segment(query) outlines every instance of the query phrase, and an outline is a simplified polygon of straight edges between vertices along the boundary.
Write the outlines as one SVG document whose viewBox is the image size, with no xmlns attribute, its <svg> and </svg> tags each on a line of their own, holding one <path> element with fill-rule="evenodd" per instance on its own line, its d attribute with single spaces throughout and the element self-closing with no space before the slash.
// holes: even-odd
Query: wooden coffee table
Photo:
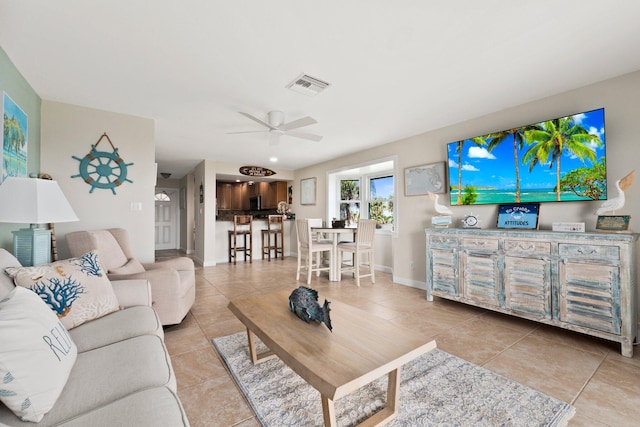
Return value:
<svg viewBox="0 0 640 427">
<path fill-rule="evenodd" d="M 293 289 L 235 299 L 227 306 L 247 328 L 250 353 L 254 364 L 277 356 L 308 383 L 320 392 L 325 426 L 337 426 L 334 401 L 383 376 L 388 374 L 387 404 L 385 408 L 364 421 L 361 425 L 369 426 L 385 424 L 397 416 L 401 366 L 436 347 L 436 343 L 413 331 L 399 326 L 354 307 L 330 298 L 333 333 L 325 325 L 316 322 L 307 324 L 290 311 L 287 300 Z M 254 333 L 271 350 L 261 354 L 256 353 Z M 320 292 L 320 303 L 324 303 L 324 298 Z"/>
</svg>

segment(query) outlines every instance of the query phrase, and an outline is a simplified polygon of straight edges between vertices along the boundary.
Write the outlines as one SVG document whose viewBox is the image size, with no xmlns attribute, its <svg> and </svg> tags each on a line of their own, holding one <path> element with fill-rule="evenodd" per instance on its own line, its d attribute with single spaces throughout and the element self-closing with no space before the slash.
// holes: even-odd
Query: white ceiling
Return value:
<svg viewBox="0 0 640 427">
<path fill-rule="evenodd" d="M 476 117 L 640 69 L 640 0 L 540 0 L 534 1 L 492 0 L 325 0 L 171 0 L 0 0 L 0 45 L 41 98 L 149 118 L 156 122 L 156 154 L 159 172 L 169 172 L 177 179 L 203 159 L 287 169 L 295 169 Z M 242 111 L 264 118 L 269 110 L 283 110 L 287 122 L 309 115 L 319 123 L 299 130 L 325 136 L 320 143 L 284 136 L 276 146 L 269 145 L 267 133 L 228 135 L 229 131 L 262 130 L 260 125 L 237 113 Z M 313 98 L 284 88 L 302 72 L 331 83 L 330 87 Z M 268 163 L 272 154 L 280 158 L 277 164 Z"/>
</svg>

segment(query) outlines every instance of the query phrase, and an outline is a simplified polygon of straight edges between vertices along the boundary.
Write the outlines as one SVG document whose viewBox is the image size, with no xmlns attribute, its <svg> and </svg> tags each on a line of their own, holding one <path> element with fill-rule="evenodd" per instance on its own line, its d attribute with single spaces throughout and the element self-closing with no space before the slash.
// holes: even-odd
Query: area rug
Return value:
<svg viewBox="0 0 640 427">
<path fill-rule="evenodd" d="M 505 426 L 566 426 L 568 421 L 575 414 L 575 407 L 442 351 L 436 349 L 405 365 L 401 368 L 400 405 L 398 417 L 390 422 L 388 426 Z M 321 401 L 319 393 L 281 361 L 275 358 L 254 366 L 250 360 L 246 332 L 213 339 L 214 345 L 263 426 L 273 427 L 290 426 L 323 426 Z M 383 408 L 386 403 L 387 375 L 374 382 L 336 401 L 335 406 L 339 426 L 351 426 L 357 424 Z M 258 340 L 260 353 L 267 348 Z"/>
</svg>

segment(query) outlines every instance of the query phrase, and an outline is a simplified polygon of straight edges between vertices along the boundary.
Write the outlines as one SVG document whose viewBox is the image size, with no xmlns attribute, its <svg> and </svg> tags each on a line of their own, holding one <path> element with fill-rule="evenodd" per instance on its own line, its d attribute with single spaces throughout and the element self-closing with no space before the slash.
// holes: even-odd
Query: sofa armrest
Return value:
<svg viewBox="0 0 640 427">
<path fill-rule="evenodd" d="M 193 260 L 187 257 L 178 257 L 171 259 L 157 262 L 153 263 L 143 263 L 145 270 L 151 270 L 161 268 L 169 268 L 180 271 L 192 271 L 195 269 Z"/>
<path fill-rule="evenodd" d="M 129 279 L 127 280 L 112 280 L 111 282 L 120 306 L 125 307 L 123 308 L 134 306 L 152 306 L 152 300 L 150 284 L 148 280 L 140 279 Z"/>
</svg>

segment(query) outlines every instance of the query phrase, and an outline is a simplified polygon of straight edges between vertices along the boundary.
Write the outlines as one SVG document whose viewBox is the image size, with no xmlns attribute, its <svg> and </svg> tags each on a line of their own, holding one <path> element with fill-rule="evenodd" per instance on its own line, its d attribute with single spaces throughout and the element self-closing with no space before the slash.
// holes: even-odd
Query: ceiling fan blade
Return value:
<svg viewBox="0 0 640 427">
<path fill-rule="evenodd" d="M 270 132 L 269 137 L 269 145 L 272 146 L 278 145 L 280 139 L 280 135 L 277 133 Z"/>
<path fill-rule="evenodd" d="M 323 136 L 308 133 L 296 132 L 292 132 L 289 131 L 285 132 L 285 136 L 286 135 L 309 140 L 318 142 L 318 141 L 322 140 Z"/>
<path fill-rule="evenodd" d="M 298 128 L 315 124 L 318 122 L 316 120 L 308 116 L 286 123 L 282 124 L 284 125 L 279 126 L 279 129 L 284 130 L 289 130 Z"/>
<path fill-rule="evenodd" d="M 242 112 L 238 112 L 242 115 L 270 129 L 274 130 L 277 129 L 268 123 L 250 114 Z"/>
<path fill-rule="evenodd" d="M 246 131 L 230 132 L 225 133 L 227 134 L 238 134 L 255 133 L 260 133 L 269 132 L 266 130 L 261 130 L 257 131 Z"/>
</svg>

